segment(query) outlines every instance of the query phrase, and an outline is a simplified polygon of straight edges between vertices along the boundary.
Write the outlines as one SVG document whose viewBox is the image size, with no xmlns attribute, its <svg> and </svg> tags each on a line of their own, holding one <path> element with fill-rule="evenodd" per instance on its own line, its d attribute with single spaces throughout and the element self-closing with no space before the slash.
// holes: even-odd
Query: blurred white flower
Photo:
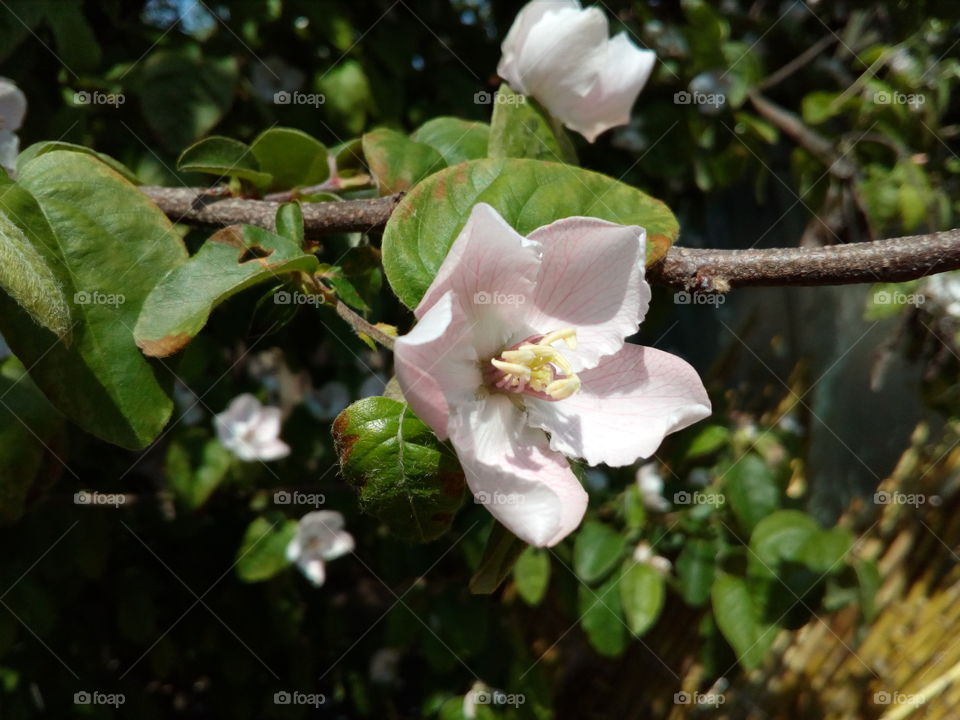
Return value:
<svg viewBox="0 0 960 720">
<path fill-rule="evenodd" d="M 300 519 L 296 535 L 286 547 L 286 557 L 291 563 L 295 563 L 311 583 L 318 587 L 323 585 L 325 578 L 325 563 L 352 552 L 355 546 L 353 537 L 343 529 L 345 520 L 340 512 L 323 510 L 308 513 Z"/>
<path fill-rule="evenodd" d="M 6 342 L 2 335 L 0 335 L 0 360 L 2 360 L 13 354 Z"/>
<path fill-rule="evenodd" d="M 668 512 L 671 506 L 668 500 L 663 496 L 664 480 L 656 463 L 651 462 L 643 465 L 637 470 L 636 481 L 646 508 L 656 512 Z"/>
<path fill-rule="evenodd" d="M 923 284 L 923 292 L 932 304 L 942 308 L 943 312 L 956 318 L 960 318 L 960 270 L 933 275 L 926 278 Z"/>
<path fill-rule="evenodd" d="M 243 394 L 233 399 L 225 411 L 215 416 L 214 421 L 217 434 L 221 443 L 238 458 L 245 461 L 269 461 L 286 457 L 290 452 L 290 447 L 279 438 L 281 423 L 281 410 L 275 407 L 264 407 L 257 398 L 250 394 Z"/>
<path fill-rule="evenodd" d="M 350 404 L 351 399 L 349 390 L 345 384 L 339 381 L 328 381 L 323 385 L 307 394 L 304 401 L 309 412 L 317 419 L 323 421 L 331 420 Z"/>
<path fill-rule="evenodd" d="M 520 11 L 502 45 L 502 56 L 497 71 L 517 92 L 532 96 L 565 125 L 581 134 L 590 142 L 607 129 L 629 123 L 632 106 L 652 71 L 656 57 L 653 51 L 638 48 L 623 31 L 611 39 L 607 20 L 602 10 L 596 7 L 582 9 L 578 0 L 532 0 Z"/>
<path fill-rule="evenodd" d="M 17 158 L 19 151 L 19 139 L 15 133 L 21 126 L 26 110 L 27 103 L 24 94 L 13 82 L 6 78 L 0 77 L 0 165 L 12 173 L 15 168 Z"/>
<path fill-rule="evenodd" d="M 398 670 L 399 663 L 401 659 L 401 654 L 399 650 L 395 648 L 380 648 L 374 652 L 370 659 L 369 672 L 371 680 L 375 683 L 385 685 L 393 685 L 398 684 L 399 679 Z"/>
<path fill-rule="evenodd" d="M 672 563 L 665 557 L 654 554 L 652 548 L 647 542 L 641 541 L 636 545 L 633 555 L 634 562 L 640 564 L 646 564 L 652 567 L 664 576 L 669 575 L 672 569 Z"/>
</svg>

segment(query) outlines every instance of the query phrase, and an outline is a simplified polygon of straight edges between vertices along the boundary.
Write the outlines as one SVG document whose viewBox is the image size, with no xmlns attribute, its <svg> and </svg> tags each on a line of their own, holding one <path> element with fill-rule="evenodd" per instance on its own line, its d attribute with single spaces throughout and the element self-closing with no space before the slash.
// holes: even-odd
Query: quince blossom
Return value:
<svg viewBox="0 0 960 720">
<path fill-rule="evenodd" d="M 247 393 L 234 398 L 224 412 L 215 416 L 214 422 L 219 440 L 226 448 L 242 461 L 268 461 L 280 459 L 290 454 L 290 447 L 279 438 L 281 423 L 281 409 L 276 407 L 264 407 L 255 396 Z"/>
<path fill-rule="evenodd" d="M 0 77 L 0 166 L 11 172 L 15 169 L 19 148 L 19 139 L 15 133 L 21 126 L 26 110 L 26 99 L 22 91 L 10 80 Z"/>
<path fill-rule="evenodd" d="M 307 513 L 300 519 L 296 535 L 287 546 L 285 554 L 288 561 L 297 564 L 302 573 L 314 585 L 318 587 L 325 583 L 325 564 L 329 561 L 350 553 L 354 550 L 355 544 L 352 535 L 344 530 L 344 518 L 340 512 L 324 510 Z"/>
<path fill-rule="evenodd" d="M 628 465 L 653 453 L 666 435 L 710 415 L 710 402 L 697 372 L 684 360 L 654 348 L 623 343 L 636 332 L 648 306 L 651 290 L 644 279 L 645 229 L 586 217 L 568 217 L 521 236 L 489 205 L 477 204 L 415 312 L 419 324 L 395 343 L 396 375 L 408 403 L 441 439 L 451 439 L 473 493 L 503 525 L 529 544 L 552 547 L 578 526 L 587 507 L 587 495 L 564 456 L 584 458 L 589 464 Z"/>
<path fill-rule="evenodd" d="M 629 123 L 632 107 L 652 71 L 656 56 L 652 50 L 639 49 L 623 32 L 610 39 L 607 19 L 599 8 L 582 9 L 579 0 L 533 0 L 520 11 L 502 45 L 502 56 L 497 71 L 516 91 L 532 96 L 565 125 L 581 134 L 590 142 L 607 129 Z"/>
</svg>

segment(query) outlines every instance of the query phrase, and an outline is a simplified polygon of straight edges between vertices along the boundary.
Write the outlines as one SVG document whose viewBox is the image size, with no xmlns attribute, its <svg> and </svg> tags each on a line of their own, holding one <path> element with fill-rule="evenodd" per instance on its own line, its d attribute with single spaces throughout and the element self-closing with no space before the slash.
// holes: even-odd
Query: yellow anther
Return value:
<svg viewBox="0 0 960 720">
<path fill-rule="evenodd" d="M 576 330 L 573 328 L 566 328 L 551 332 L 543 337 L 539 344 L 549 346 L 560 340 L 564 341 L 568 348 L 572 349 L 576 349 L 577 345 Z"/>
<path fill-rule="evenodd" d="M 567 398 L 579 391 L 581 387 L 581 383 L 576 374 L 559 379 L 555 380 L 545 387 L 544 392 L 552 398 L 556 400 L 562 400 Z"/>
<path fill-rule="evenodd" d="M 498 369 L 506 374 L 527 379 L 529 379 L 531 375 L 531 368 L 527 365 L 509 362 L 505 362 L 497 359 L 491 359 L 491 363 Z"/>
<path fill-rule="evenodd" d="M 515 350 L 501 352 L 501 359 L 506 362 L 527 365 L 536 358 L 536 353 L 528 349 L 522 347 Z"/>
<path fill-rule="evenodd" d="M 572 327 L 547 333 L 536 343 L 526 342 L 501 353 L 499 358 L 491 359 L 491 363 L 503 376 L 496 381 L 496 386 L 512 392 L 524 392 L 526 388 L 538 393 L 545 393 L 550 399 L 557 400 L 565 399 L 580 390 L 581 384 L 567 359 L 553 344 L 562 340 L 571 349 L 576 348 L 576 331 Z"/>
</svg>

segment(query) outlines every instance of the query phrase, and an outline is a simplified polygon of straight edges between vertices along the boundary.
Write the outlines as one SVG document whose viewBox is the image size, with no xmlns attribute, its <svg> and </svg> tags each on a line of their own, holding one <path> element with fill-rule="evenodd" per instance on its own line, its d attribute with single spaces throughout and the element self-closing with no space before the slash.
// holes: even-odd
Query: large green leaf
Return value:
<svg viewBox="0 0 960 720">
<path fill-rule="evenodd" d="M 363 150 L 369 169 L 376 179 L 380 195 L 388 195 L 409 189 L 426 177 L 444 168 L 446 164 L 442 155 L 430 145 L 412 140 L 402 133 L 386 128 L 379 128 L 363 135 Z"/>
<path fill-rule="evenodd" d="M 605 577 L 621 559 L 626 543 L 625 538 L 605 524 L 590 520 L 585 522 L 576 535 L 574 546 L 573 567 L 575 572 L 584 582 L 593 583 Z"/>
<path fill-rule="evenodd" d="M 488 155 L 492 158 L 527 158 L 576 164 L 577 158 L 572 143 L 562 126 L 533 99 L 514 92 L 508 85 L 502 84 L 495 97 L 491 123 Z"/>
<path fill-rule="evenodd" d="M 753 605 L 750 593 L 744 580 L 726 573 L 719 573 L 714 582 L 712 590 L 712 605 L 717 624 L 724 637 L 734 650 L 740 663 L 749 670 L 758 667 L 772 644 L 778 630 L 775 626 L 761 622 L 758 618 L 758 611 Z"/>
<path fill-rule="evenodd" d="M 258 159 L 249 146 L 237 140 L 220 136 L 212 136 L 203 139 L 187 148 L 180 156 L 177 163 L 178 170 L 185 172 L 197 172 L 222 176 L 237 177 L 259 185 L 265 185 L 271 182 L 272 176 L 268 173 L 261 171 Z"/>
<path fill-rule="evenodd" d="M 622 224 L 636 224 L 646 228 L 648 241 L 647 264 L 662 258 L 680 231 L 676 219 L 665 204 L 634 188 L 603 175 L 564 164 L 524 159 L 486 160 L 466 162 L 436 173 L 417 184 L 399 204 L 388 222 L 383 239 L 384 267 L 395 293 L 409 307 L 416 306 L 435 276 L 450 247 L 465 223 L 473 206 L 480 201 L 490 204 L 519 232 L 524 235 L 559 218 L 574 216 L 591 216 Z"/>
<path fill-rule="evenodd" d="M 625 563 L 619 585 L 622 605 L 627 624 L 633 634 L 638 637 L 643 635 L 656 621 L 662 610 L 665 597 L 665 578 L 656 568 L 644 563 L 637 563 L 629 558 Z"/>
<path fill-rule="evenodd" d="M 256 138 L 251 145 L 252 152 L 259 164 L 260 169 L 274 177 L 270 187 L 277 189 L 289 189 L 300 186 L 307 186 L 321 183 L 329 177 L 328 150 L 322 143 L 306 133 L 293 128 L 275 127 L 265 131 Z"/>
<path fill-rule="evenodd" d="M 716 562 L 716 546 L 713 540 L 693 538 L 687 541 L 676 562 L 676 568 L 680 593 L 685 601 L 690 605 L 699 606 L 705 603 L 709 596 L 714 577 Z"/>
<path fill-rule="evenodd" d="M 437 538 L 448 529 L 464 497 L 464 476 L 456 459 L 425 424 L 403 403 L 383 397 L 368 397 L 354 403 L 339 415 L 333 425 L 333 435 L 338 452 L 342 474 L 359 492 L 361 507 L 388 525 L 394 534 L 413 542 L 424 542 Z"/>
<path fill-rule="evenodd" d="M 580 614 L 580 624 L 590 643 L 599 654 L 612 657 L 619 656 L 626 648 L 628 641 L 627 627 L 624 620 L 620 594 L 617 587 L 620 576 L 616 574 L 595 590 L 582 583 L 578 589 L 578 610 Z"/>
<path fill-rule="evenodd" d="M 775 576 L 781 563 L 799 561 L 805 545 L 820 532 L 820 528 L 812 517 L 800 511 L 794 510 L 780 510 L 768 516 L 758 523 L 750 538 L 750 550 L 748 562 L 748 574 L 754 577 Z"/>
<path fill-rule="evenodd" d="M 724 482 L 724 491 L 741 528 L 751 534 L 759 522 L 777 509 L 780 504 L 780 488 L 770 468 L 762 458 L 753 453 L 748 453 L 735 464 L 727 473 Z"/>
<path fill-rule="evenodd" d="M 431 146 L 441 155 L 448 166 L 469 160 L 480 159 L 487 156 L 490 127 L 484 123 L 467 121 L 453 117 L 436 117 L 425 123 L 411 134 L 411 140 Z"/>
<path fill-rule="evenodd" d="M 296 271 L 313 272 L 318 266 L 316 258 L 303 252 L 299 246 L 289 239 L 255 226 L 233 225 L 222 229 L 214 234 L 188 262 L 163 276 L 145 301 L 135 329 L 136 342 L 146 355 L 162 358 L 183 348 L 206 323 L 212 309 L 231 296 L 255 284 L 279 278 L 284 274 Z"/>
<path fill-rule="evenodd" d="M 86 146 L 62 141 L 43 141 L 32 144 L 22 151 L 17 158 L 18 173 L 29 162 L 40 155 L 50 152 L 61 150 L 66 150 L 91 155 L 107 165 L 132 183 L 138 184 L 138 179 L 134 173 L 124 165 L 110 156 L 96 151 Z"/>
<path fill-rule="evenodd" d="M 69 304 L 57 277 L 45 258 L 33 245 L 22 230 L 8 218 L 4 212 L 0 211 L 0 288 L 13 298 L 37 323 L 59 336 L 64 336 L 70 331 L 71 321 Z"/>
<path fill-rule="evenodd" d="M 17 356 L 29 367 L 32 378 L 56 407 L 86 430 L 110 442 L 130 448 L 144 447 L 159 433 L 172 412 L 172 402 L 157 374 L 157 369 L 142 356 L 133 339 L 133 330 L 143 302 L 158 277 L 187 260 L 187 254 L 178 235 L 162 212 L 135 187 L 93 157 L 70 151 L 55 151 L 41 155 L 22 168 L 18 185 L 0 186 L 0 208 L 21 228 L 55 273 L 68 298 L 73 298 L 71 343 L 61 342 L 52 332 L 40 327 L 10 299 L 0 299 L 0 329 Z"/>
</svg>

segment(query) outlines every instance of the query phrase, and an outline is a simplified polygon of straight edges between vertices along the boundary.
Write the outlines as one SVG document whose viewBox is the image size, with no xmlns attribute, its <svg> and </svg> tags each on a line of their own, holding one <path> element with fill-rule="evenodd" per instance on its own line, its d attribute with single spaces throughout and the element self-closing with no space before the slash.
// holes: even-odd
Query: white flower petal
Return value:
<svg viewBox="0 0 960 720">
<path fill-rule="evenodd" d="M 323 560 L 319 558 L 314 558 L 298 565 L 302 572 L 312 584 L 318 587 L 323 585 L 325 581 L 325 564 Z"/>
<path fill-rule="evenodd" d="M 9 79 L 0 77 L 0 130 L 13 132 L 20 128 L 27 109 L 26 97 L 20 89 Z"/>
</svg>

